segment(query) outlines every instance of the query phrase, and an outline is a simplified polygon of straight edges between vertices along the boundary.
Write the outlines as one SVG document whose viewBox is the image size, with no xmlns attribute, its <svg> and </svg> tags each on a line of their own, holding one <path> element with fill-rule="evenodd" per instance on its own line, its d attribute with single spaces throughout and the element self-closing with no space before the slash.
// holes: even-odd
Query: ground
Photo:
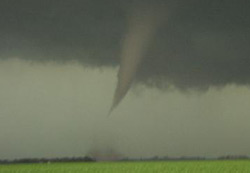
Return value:
<svg viewBox="0 0 250 173">
<path fill-rule="evenodd" d="M 177 161 L 143 162 L 105 162 L 83 163 L 50 163 L 26 164 L 0 165 L 0 173 L 85 173 L 83 172 L 92 173 L 165 173 L 163 172 L 172 173 L 233 173 L 250 173 L 250 160 L 240 160 L 236 161 L 230 160 L 228 161 Z"/>
</svg>

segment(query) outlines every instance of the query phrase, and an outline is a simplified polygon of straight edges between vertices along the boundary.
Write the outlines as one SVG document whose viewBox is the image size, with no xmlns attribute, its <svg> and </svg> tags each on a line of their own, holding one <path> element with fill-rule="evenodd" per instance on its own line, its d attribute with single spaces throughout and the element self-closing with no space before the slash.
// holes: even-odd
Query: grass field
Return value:
<svg viewBox="0 0 250 173">
<path fill-rule="evenodd" d="M 44 163 L 38 164 L 22 164 L 4 165 L 0 165 L 0 173 L 81 173 L 85 172 L 90 173 L 165 173 L 201 173 L 250 173 L 250 160 L 243 160 L 241 161 L 173 161 L 151 162 L 107 162 L 85 163 L 54 163 L 48 164 Z"/>
</svg>

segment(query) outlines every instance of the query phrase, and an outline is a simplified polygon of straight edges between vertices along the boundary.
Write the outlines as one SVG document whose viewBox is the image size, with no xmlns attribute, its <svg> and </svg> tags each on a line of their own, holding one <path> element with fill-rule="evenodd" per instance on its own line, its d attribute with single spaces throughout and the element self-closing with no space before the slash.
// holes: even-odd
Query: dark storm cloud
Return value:
<svg viewBox="0 0 250 173">
<path fill-rule="evenodd" d="M 36 61 L 51 61 L 66 62 L 72 60 L 76 60 L 82 63 L 95 67 L 103 66 L 118 65 L 121 48 L 121 43 L 128 27 L 127 22 L 130 10 L 146 4 L 152 6 L 158 3 L 163 3 L 166 7 L 166 12 L 168 19 L 159 28 L 151 41 L 145 56 L 142 61 L 137 72 L 136 81 L 159 87 L 166 87 L 170 84 L 173 84 L 179 88 L 184 89 L 192 87 L 197 88 L 206 88 L 212 85 L 221 86 L 232 83 L 246 85 L 250 84 L 250 51 L 249 47 L 250 43 L 250 2 L 245 0 L 224 0 L 220 1 L 212 0 L 188 0 L 166 1 L 162 0 L 154 1 L 129 1 L 109 0 L 105 1 L 89 0 L 55 0 L 51 1 L 47 0 L 1 0 L 0 5 L 0 58 L 18 57 Z"/>
<path fill-rule="evenodd" d="M 59 0 L 52 1 L 28 0 L 15 1 L 2 1 L 0 6 L 1 10 L 1 49 L 2 54 L 15 56 L 21 56 L 24 58 L 30 58 L 33 60 L 55 60 L 62 61 L 74 59 L 97 65 L 104 65 L 112 63 L 115 58 L 111 55 L 115 53 L 119 50 L 118 40 L 120 39 L 123 19 L 122 18 L 122 11 L 118 3 L 114 1 L 93 1 L 87 0 L 83 1 L 75 0 L 71 1 Z"/>
</svg>

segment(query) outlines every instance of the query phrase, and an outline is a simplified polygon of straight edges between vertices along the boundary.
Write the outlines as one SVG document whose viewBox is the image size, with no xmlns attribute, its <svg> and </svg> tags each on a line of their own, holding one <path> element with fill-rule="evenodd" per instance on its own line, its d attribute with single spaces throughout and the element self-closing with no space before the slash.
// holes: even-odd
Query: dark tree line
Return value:
<svg viewBox="0 0 250 173">
<path fill-rule="evenodd" d="M 243 155 L 226 155 L 228 156 L 223 156 L 218 158 L 218 160 L 243 160 L 250 159 L 250 157 Z"/>
<path fill-rule="evenodd" d="M 226 156 L 222 156 L 217 158 L 211 159 L 210 159 L 203 157 L 185 157 L 187 156 L 172 158 L 174 157 L 163 156 L 165 157 L 160 157 L 156 156 L 147 158 L 123 158 L 115 161 L 180 161 L 189 160 L 187 161 L 196 160 L 245 160 L 250 159 L 250 157 L 249 156 L 241 155 L 228 155 Z M 11 160 L 0 160 L 0 164 L 19 164 L 26 163 L 47 163 L 66 162 L 96 162 L 96 159 L 88 156 L 84 156 L 86 157 L 73 157 L 53 158 L 26 158 Z"/>
<path fill-rule="evenodd" d="M 55 158 L 26 158 L 11 160 L 0 160 L 0 164 L 9 164 L 26 163 L 46 163 L 63 162 L 93 162 L 97 161 L 93 158 L 86 156 L 84 157 L 71 157 Z"/>
<path fill-rule="evenodd" d="M 137 159 L 125 158 L 124 158 L 119 161 L 186 161 L 184 160 L 189 161 L 208 160 L 245 160 L 250 159 L 250 157 L 243 155 L 225 155 L 227 156 L 223 156 L 215 158 L 209 159 L 205 157 L 201 157 L 197 156 L 191 157 L 184 156 L 180 157 L 167 157 L 169 156 L 160 157 L 156 156 L 147 158 L 135 158 Z"/>
</svg>

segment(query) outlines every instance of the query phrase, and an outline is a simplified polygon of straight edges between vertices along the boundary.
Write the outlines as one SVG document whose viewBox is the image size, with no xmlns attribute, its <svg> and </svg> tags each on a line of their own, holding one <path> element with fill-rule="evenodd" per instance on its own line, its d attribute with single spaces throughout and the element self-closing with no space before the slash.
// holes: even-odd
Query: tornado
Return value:
<svg viewBox="0 0 250 173">
<path fill-rule="evenodd" d="M 118 80 L 116 88 L 113 99 L 113 102 L 109 114 L 116 108 L 125 96 L 130 88 L 137 71 L 139 65 L 142 60 L 157 29 L 164 18 L 162 7 L 156 8 L 146 7 L 148 8 L 142 8 L 139 10 L 133 11 L 128 20 L 128 30 L 124 37 L 122 42 L 122 46 L 120 58 L 120 65 L 118 73 Z"/>
</svg>

